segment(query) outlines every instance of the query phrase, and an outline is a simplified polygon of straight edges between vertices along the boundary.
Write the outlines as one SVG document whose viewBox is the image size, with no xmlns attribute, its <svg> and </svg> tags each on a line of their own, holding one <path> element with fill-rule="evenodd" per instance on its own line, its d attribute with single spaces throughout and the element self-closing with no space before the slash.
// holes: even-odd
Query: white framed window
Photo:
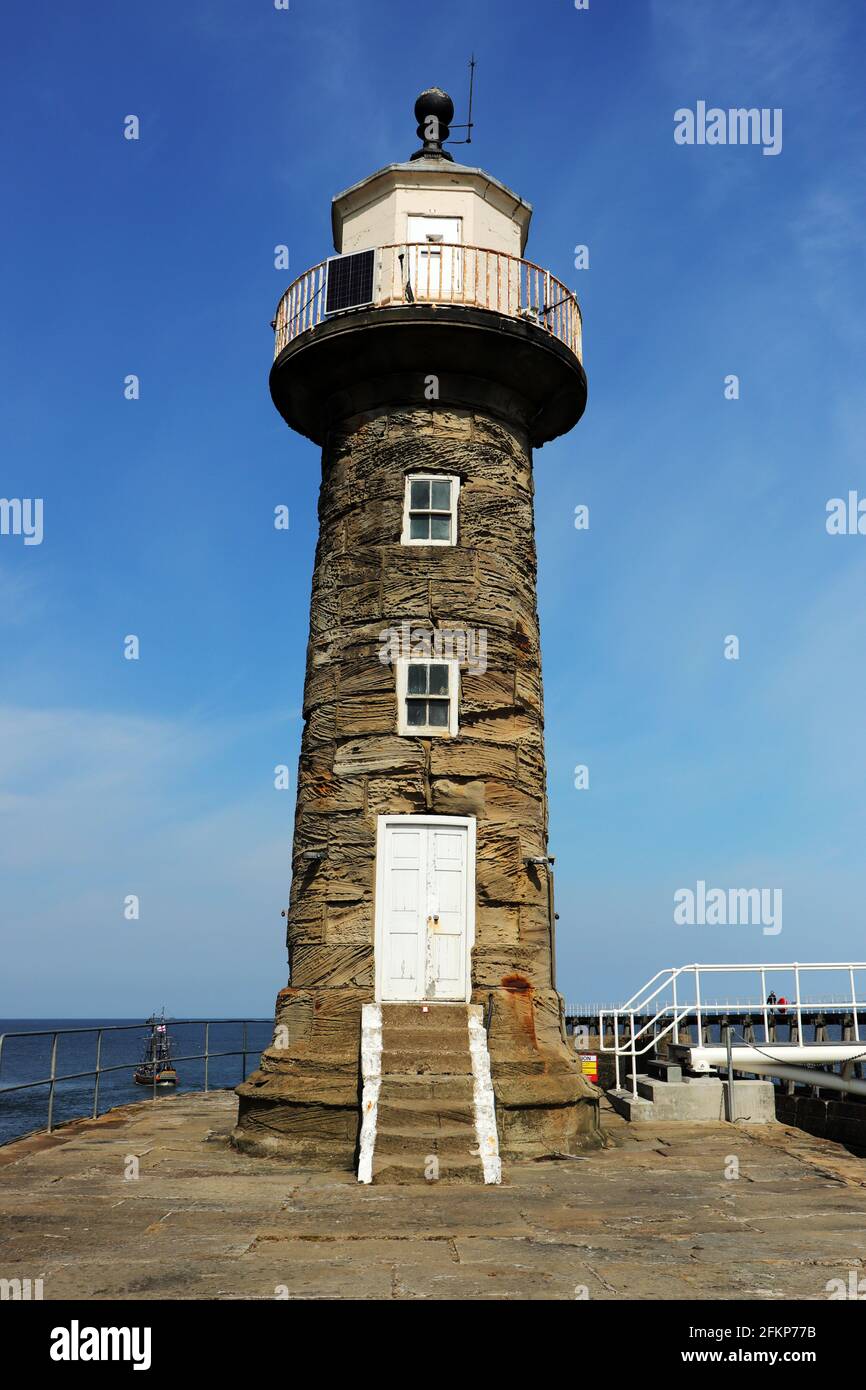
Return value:
<svg viewBox="0 0 866 1390">
<path fill-rule="evenodd" d="M 402 545 L 455 545 L 457 534 L 457 506 L 459 490 L 459 477 L 436 474 L 413 474 L 406 477 Z"/>
<path fill-rule="evenodd" d="M 455 659 L 419 658 L 399 658 L 396 664 L 396 677 L 398 708 L 398 733 L 402 735 L 439 736 L 456 736 L 458 729 L 459 661 Z"/>
</svg>

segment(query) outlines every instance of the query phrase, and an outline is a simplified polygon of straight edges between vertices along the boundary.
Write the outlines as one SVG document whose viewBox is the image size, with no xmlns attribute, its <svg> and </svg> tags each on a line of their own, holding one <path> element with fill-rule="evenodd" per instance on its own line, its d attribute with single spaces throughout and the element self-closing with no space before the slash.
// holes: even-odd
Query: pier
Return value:
<svg viewBox="0 0 866 1390">
<path fill-rule="evenodd" d="M 238 1152 L 227 1142 L 237 1111 L 232 1092 L 187 1094 L 129 1105 L 0 1148 L 1 1265 L 6 1279 L 42 1279 L 45 1300 L 281 1299 L 450 1300 L 828 1300 L 831 1281 L 863 1270 L 866 1203 L 863 1163 L 841 1147 L 781 1124 L 628 1124 L 602 1103 L 607 1146 L 575 1157 L 509 1164 L 503 1186 L 360 1186 L 351 1167 L 318 1172 L 278 1158 L 261 1161 Z"/>
</svg>

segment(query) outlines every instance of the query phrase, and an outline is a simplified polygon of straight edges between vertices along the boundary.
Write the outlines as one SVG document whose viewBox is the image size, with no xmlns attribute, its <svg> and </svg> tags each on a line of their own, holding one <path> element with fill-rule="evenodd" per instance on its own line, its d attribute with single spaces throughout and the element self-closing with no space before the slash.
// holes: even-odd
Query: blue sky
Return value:
<svg viewBox="0 0 866 1390">
<path fill-rule="evenodd" d="M 270 316 L 287 281 L 330 253 L 330 196 L 415 147 L 413 99 L 427 84 L 446 86 L 463 114 L 469 50 L 478 58 L 474 142 L 466 155 L 525 196 L 535 208 L 527 254 L 576 288 L 583 306 L 590 407 L 576 431 L 535 456 L 552 850 L 557 855 L 558 985 L 571 1000 L 625 998 L 659 967 L 688 961 L 862 959 L 866 839 L 863 814 L 866 536 L 828 537 L 826 500 L 866 488 L 864 361 L 866 342 L 866 118 L 862 66 L 866 18 L 859 4 L 786 0 L 593 0 L 584 12 L 565 0 L 447 0 L 434 10 L 387 0 L 293 0 L 287 13 L 265 0 L 150 0 L 149 5 L 14 6 L 4 24 L 5 311 L 0 344 L 4 439 L 1 495 L 44 498 L 44 543 L 0 535 L 0 845 L 2 960 L 0 1015 L 132 1015 L 165 1003 L 171 1013 L 268 1014 L 286 971 L 281 917 L 289 881 L 292 793 L 273 789 L 274 764 L 296 765 L 318 478 L 317 449 L 289 432 L 269 402 Z M 697 104 L 783 108 L 783 151 L 674 144 L 674 111 Z M 782 888 L 784 928 L 675 926 L 673 892 L 700 879 L 713 886 Z M 290 274 L 273 269 L 275 244 L 290 246 Z M 272 528 L 277 503 L 292 509 L 288 534 Z M 125 634 L 140 636 L 141 660 L 123 660 Z M 140 896 L 140 922 L 124 920 L 123 899 Z M 124 400 L 126 374 L 140 375 L 141 399 Z M 740 661 L 723 659 L 725 635 L 740 637 Z M 589 245 L 590 269 L 573 269 L 575 245 Z M 128 113 L 142 122 L 138 142 L 122 138 Z M 590 767 L 589 790 L 574 790 L 575 764 Z M 579 503 L 591 507 L 588 532 L 571 524 Z M 740 376 L 740 400 L 724 399 L 727 374 Z"/>
</svg>

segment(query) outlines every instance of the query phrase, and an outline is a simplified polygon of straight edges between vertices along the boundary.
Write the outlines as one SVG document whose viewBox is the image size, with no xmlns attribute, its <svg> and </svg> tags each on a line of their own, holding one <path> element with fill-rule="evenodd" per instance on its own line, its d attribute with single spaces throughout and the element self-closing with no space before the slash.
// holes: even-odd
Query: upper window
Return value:
<svg viewBox="0 0 866 1390">
<path fill-rule="evenodd" d="M 458 663 L 453 660 L 434 660 L 406 658 L 397 661 L 398 730 L 400 734 L 435 735 L 457 735 Z"/>
<path fill-rule="evenodd" d="M 410 475 L 406 481 L 402 543 L 413 545 L 456 545 L 457 517 L 458 478 L 432 475 Z"/>
</svg>

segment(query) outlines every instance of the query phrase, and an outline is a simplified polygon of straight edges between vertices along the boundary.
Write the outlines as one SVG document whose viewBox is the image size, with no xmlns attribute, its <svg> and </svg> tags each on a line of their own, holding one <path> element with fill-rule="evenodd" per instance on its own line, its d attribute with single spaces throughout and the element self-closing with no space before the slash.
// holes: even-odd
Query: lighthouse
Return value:
<svg viewBox="0 0 866 1390">
<path fill-rule="evenodd" d="M 322 449 L 318 539 L 313 576 L 287 932 L 290 981 L 277 997 L 274 1040 L 242 1086 L 234 1143 L 246 1152 L 356 1168 L 361 1181 L 500 1181 L 503 1161 L 567 1152 L 598 1140 L 598 1102 L 566 1037 L 563 1002 L 556 989 L 553 863 L 549 850 L 533 503 L 533 453 L 577 424 L 586 402 L 579 306 L 568 288 L 525 256 L 532 208 L 492 174 L 456 162 L 447 147 L 454 104 L 434 87 L 414 105 L 420 148 L 339 193 L 331 203 L 335 253 L 292 283 L 277 306 L 271 396 L 286 423 Z"/>
</svg>

